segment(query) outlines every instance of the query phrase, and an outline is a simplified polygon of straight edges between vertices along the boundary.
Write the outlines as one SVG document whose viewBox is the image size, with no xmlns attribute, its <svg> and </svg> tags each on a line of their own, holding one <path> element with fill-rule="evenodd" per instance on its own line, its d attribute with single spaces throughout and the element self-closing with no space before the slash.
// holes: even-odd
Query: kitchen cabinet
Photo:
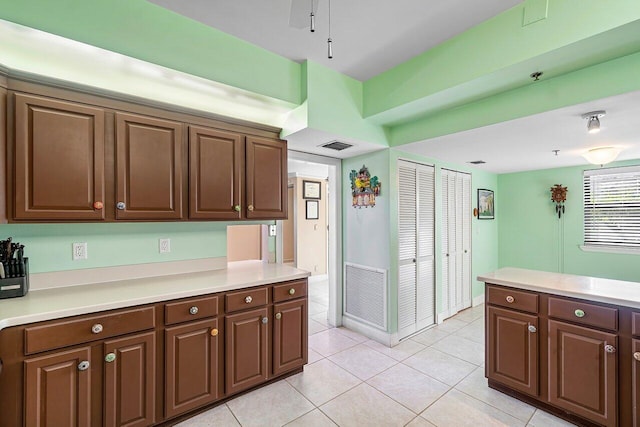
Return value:
<svg viewBox="0 0 640 427">
<path fill-rule="evenodd" d="M 307 360 L 307 304 L 305 298 L 299 298 L 295 300 L 277 304 L 273 307 L 274 315 L 273 338 L 273 375 L 278 375 L 296 368 L 303 366 Z"/>
<path fill-rule="evenodd" d="M 251 136 L 246 137 L 246 200 L 247 206 L 246 219 L 287 219 L 287 145 L 279 140 L 273 140 Z"/>
<path fill-rule="evenodd" d="M 105 128 L 105 114 L 103 109 L 77 103 L 17 93 L 13 93 L 13 99 L 15 120 L 13 154 L 9 162 L 13 170 L 13 207 L 12 218 L 16 220 L 101 220 L 105 218 L 103 206 L 105 195 L 105 154 L 104 150 Z"/>
<path fill-rule="evenodd" d="M 632 339 L 632 352 L 633 352 L 631 360 L 632 368 L 632 404 L 634 425 L 640 425 L 640 339 Z"/>
<path fill-rule="evenodd" d="M 6 188 L 7 184 L 6 160 L 7 144 L 6 146 L 7 136 L 7 96 L 6 83 L 0 74 L 0 223 L 7 223 L 7 204 Z"/>
</svg>

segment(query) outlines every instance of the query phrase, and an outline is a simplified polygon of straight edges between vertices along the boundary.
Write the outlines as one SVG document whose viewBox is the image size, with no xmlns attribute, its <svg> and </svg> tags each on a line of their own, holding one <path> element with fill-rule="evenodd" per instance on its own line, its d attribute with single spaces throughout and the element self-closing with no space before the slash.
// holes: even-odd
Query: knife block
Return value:
<svg viewBox="0 0 640 427">
<path fill-rule="evenodd" d="M 21 297 L 26 295 L 29 289 L 29 267 L 28 258 L 24 258 L 25 268 L 25 275 L 21 277 L 17 277 L 0 279 L 0 299 L 3 299 L 17 297 Z"/>
</svg>

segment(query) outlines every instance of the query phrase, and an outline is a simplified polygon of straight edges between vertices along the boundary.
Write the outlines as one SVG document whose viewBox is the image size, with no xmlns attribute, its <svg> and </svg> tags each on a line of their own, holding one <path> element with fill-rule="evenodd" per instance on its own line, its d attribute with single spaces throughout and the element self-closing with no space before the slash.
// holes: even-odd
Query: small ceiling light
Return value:
<svg viewBox="0 0 640 427">
<path fill-rule="evenodd" d="M 614 147 L 601 147 L 597 148 L 591 149 L 582 155 L 587 161 L 593 164 L 602 166 L 611 162 L 615 160 L 618 156 L 621 151 L 621 149 Z"/>
<path fill-rule="evenodd" d="M 314 8 L 314 4 L 313 0 L 311 0 L 311 4 L 310 23 L 310 32 L 315 32 L 315 19 Z"/>
<path fill-rule="evenodd" d="M 590 112 L 582 115 L 582 118 L 588 120 L 587 127 L 588 133 L 594 134 L 600 132 L 600 118 L 606 116 L 606 111 L 602 110 Z"/>
</svg>

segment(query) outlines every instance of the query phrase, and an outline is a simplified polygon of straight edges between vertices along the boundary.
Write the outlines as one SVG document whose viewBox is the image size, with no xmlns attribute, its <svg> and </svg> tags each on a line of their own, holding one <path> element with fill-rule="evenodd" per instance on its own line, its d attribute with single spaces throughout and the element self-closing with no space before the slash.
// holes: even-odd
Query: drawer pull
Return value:
<svg viewBox="0 0 640 427">
<path fill-rule="evenodd" d="M 89 361 L 83 361 L 79 363 L 77 367 L 79 371 L 86 371 L 88 368 L 89 370 L 90 365 Z"/>
<path fill-rule="evenodd" d="M 120 210 L 125 210 L 126 206 L 127 205 L 123 202 L 118 202 L 116 206 L 117 209 Z"/>
<path fill-rule="evenodd" d="M 513 296 L 509 295 L 506 298 L 506 302 L 511 304 L 512 303 L 516 300 L 515 299 Z"/>
<path fill-rule="evenodd" d="M 528 331 L 531 333 L 535 333 L 537 332 L 537 328 L 533 325 L 529 325 L 528 327 Z"/>
<path fill-rule="evenodd" d="M 241 208 L 241 206 L 240 205 L 236 205 L 235 204 L 234 209 L 236 212 L 240 212 Z"/>
<path fill-rule="evenodd" d="M 292 288 L 290 289 L 289 289 L 288 293 L 290 294 L 288 295 L 293 295 L 295 294 L 295 290 L 296 289 Z"/>
<path fill-rule="evenodd" d="M 92 333 L 97 334 L 101 333 L 103 331 L 103 327 L 102 325 L 98 323 L 99 324 L 94 324 L 91 329 Z"/>
<path fill-rule="evenodd" d="M 640 361 L 640 352 L 635 352 L 633 355 L 634 359 L 638 361 Z"/>
<path fill-rule="evenodd" d="M 104 205 L 103 202 L 99 201 L 95 201 L 97 202 L 94 202 L 93 207 L 95 210 L 99 210 L 103 209 Z"/>
<path fill-rule="evenodd" d="M 254 207 L 253 205 L 249 205 L 248 208 L 249 211 L 254 211 Z"/>
<path fill-rule="evenodd" d="M 250 304 L 253 300 L 251 296 L 247 296 L 245 299 L 245 303 Z"/>
<path fill-rule="evenodd" d="M 196 306 L 192 306 L 191 308 L 190 306 L 189 313 L 192 315 L 196 315 L 199 311 L 198 307 Z"/>
<path fill-rule="evenodd" d="M 217 336 L 219 332 L 217 328 L 212 328 L 210 332 L 211 336 Z"/>
<path fill-rule="evenodd" d="M 575 316 L 579 318 L 583 318 L 586 314 L 583 310 L 579 309 L 576 309 L 574 312 Z"/>
<path fill-rule="evenodd" d="M 265 324 L 269 323 L 268 322 L 268 318 L 267 317 L 263 317 L 262 319 L 262 323 Z"/>
<path fill-rule="evenodd" d="M 116 356 L 115 353 L 109 353 L 105 355 L 105 362 L 110 363 L 116 360 Z"/>
<path fill-rule="evenodd" d="M 280 320 L 282 316 L 283 315 L 279 312 L 275 314 L 275 318 L 278 320 Z M 638 354 L 640 354 L 639 352 Z"/>
<path fill-rule="evenodd" d="M 616 348 L 614 346 L 606 344 L 604 348 L 606 353 L 614 353 L 616 352 Z"/>
</svg>

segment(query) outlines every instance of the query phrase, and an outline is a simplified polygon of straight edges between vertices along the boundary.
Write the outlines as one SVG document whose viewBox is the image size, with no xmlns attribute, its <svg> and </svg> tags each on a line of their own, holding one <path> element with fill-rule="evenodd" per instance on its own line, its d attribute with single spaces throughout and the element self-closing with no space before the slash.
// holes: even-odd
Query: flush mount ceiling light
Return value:
<svg viewBox="0 0 640 427">
<path fill-rule="evenodd" d="M 591 149 L 582 155 L 587 161 L 593 164 L 602 166 L 615 160 L 618 156 L 621 151 L 621 149 L 614 147 L 601 147 L 597 148 Z"/>
<path fill-rule="evenodd" d="M 587 127 L 588 132 L 592 134 L 600 131 L 600 118 L 606 116 L 606 111 L 602 110 L 590 112 L 582 115 L 582 118 L 588 120 Z"/>
</svg>

